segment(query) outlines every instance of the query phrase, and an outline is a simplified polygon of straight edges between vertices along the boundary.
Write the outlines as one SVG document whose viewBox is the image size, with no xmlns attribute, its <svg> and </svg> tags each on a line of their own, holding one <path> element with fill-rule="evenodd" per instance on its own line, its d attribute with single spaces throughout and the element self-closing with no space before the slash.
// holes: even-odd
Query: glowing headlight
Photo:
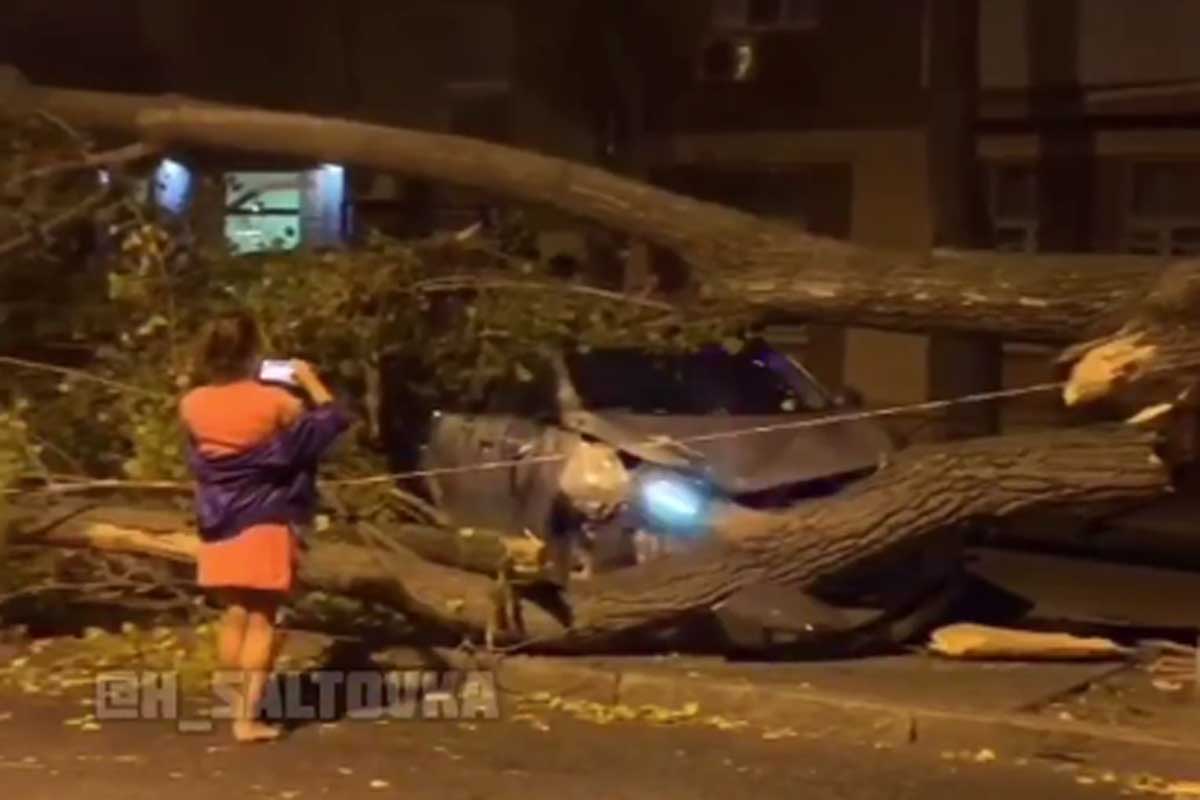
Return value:
<svg viewBox="0 0 1200 800">
<path fill-rule="evenodd" d="M 668 473 L 653 473 L 644 477 L 638 484 L 638 505 L 642 513 L 653 526 L 664 529 L 664 532 L 686 535 L 697 535 L 707 527 L 709 512 L 709 495 L 700 483 L 680 475 Z"/>
</svg>

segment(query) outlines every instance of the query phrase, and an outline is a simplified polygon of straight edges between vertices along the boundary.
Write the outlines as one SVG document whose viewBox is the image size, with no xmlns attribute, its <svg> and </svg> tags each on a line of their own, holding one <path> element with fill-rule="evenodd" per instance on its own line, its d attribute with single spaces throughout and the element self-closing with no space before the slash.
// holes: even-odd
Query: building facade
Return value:
<svg viewBox="0 0 1200 800">
<path fill-rule="evenodd" d="M 1188 33 L 1200 19 L 1200 5 L 1184 0 L 1055 0 L 989 0 L 977 4 L 928 0 L 815 2 L 717 0 L 707 25 L 695 31 L 693 77 L 660 96 L 649 134 L 649 175 L 667 185 L 804 224 L 813 231 L 872 245 L 920 249 L 949 245 L 1030 252 L 1122 252 L 1168 256 L 1190 255 L 1200 244 L 1200 51 L 1191 45 Z M 874 404 L 904 403 L 936 395 L 938 374 L 970 369 L 971 350 L 938 364 L 946 355 L 927 337 L 854 329 L 822 334 L 812 341 L 820 352 L 841 352 L 840 373 L 822 357 L 825 379 L 858 385 Z M 1033 343 L 1005 342 L 999 380 L 1010 387 L 1052 380 L 1048 348 Z M 961 164 L 947 163 L 944 112 L 957 104 L 969 115 L 970 176 Z M 1009 430 L 1057 419 L 1057 398 L 1047 396 L 1005 405 L 1002 418 Z M 958 49 L 975 66 L 955 98 L 938 73 L 948 49 Z M 956 236 L 946 236 L 944 206 L 956 200 L 975 203 Z M 946 191 L 945 171 L 970 183 L 973 196 Z M 962 25 L 970 24 L 975 35 L 964 42 Z"/>
</svg>

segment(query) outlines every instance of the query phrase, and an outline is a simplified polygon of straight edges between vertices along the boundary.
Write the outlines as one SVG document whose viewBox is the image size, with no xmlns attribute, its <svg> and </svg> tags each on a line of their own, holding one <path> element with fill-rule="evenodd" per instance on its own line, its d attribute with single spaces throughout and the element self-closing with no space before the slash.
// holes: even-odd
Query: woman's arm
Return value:
<svg viewBox="0 0 1200 800">
<path fill-rule="evenodd" d="M 280 443 L 285 460 L 294 465 L 313 465 L 349 426 L 349 419 L 341 408 L 335 404 L 333 394 L 321 379 L 316 370 L 308 361 L 296 360 L 294 366 L 296 382 L 310 398 L 313 408 L 303 414 L 282 434 Z"/>
<path fill-rule="evenodd" d="M 292 467 L 313 467 L 338 437 L 350 427 L 350 419 L 339 406 L 330 401 L 316 408 L 305 412 L 295 424 L 278 435 L 273 443 L 272 461 Z"/>
<path fill-rule="evenodd" d="M 318 407 L 326 405 L 333 401 L 333 395 L 321 379 L 311 364 L 300 359 L 293 362 L 295 378 L 300 387 L 308 394 L 314 405 Z"/>
</svg>

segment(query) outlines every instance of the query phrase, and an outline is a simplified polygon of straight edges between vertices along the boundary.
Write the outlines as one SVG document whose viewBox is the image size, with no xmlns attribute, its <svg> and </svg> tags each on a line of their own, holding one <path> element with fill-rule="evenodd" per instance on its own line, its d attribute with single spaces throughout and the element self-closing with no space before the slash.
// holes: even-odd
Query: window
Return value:
<svg viewBox="0 0 1200 800">
<path fill-rule="evenodd" d="M 1124 248 L 1127 252 L 1151 255 L 1194 255 L 1200 253 L 1200 163 L 1149 162 L 1132 165 L 1128 183 Z"/>
<path fill-rule="evenodd" d="M 769 350 L 731 354 L 716 348 L 690 354 L 659 355 L 628 349 L 606 349 L 571 355 L 567 362 L 569 374 L 584 407 L 591 410 L 621 411 L 638 414 L 684 415 L 774 415 L 819 411 L 827 408 L 827 400 L 811 378 L 796 369 L 782 356 Z"/>
<path fill-rule="evenodd" d="M 496 380 L 488 388 L 483 403 L 483 413 L 489 414 L 518 416 L 530 419 L 548 419 L 557 417 L 558 401 L 558 374 L 550 363 L 539 361 L 532 361 L 528 364 L 522 364 L 514 368 L 514 374 Z"/>
<path fill-rule="evenodd" d="M 777 30 L 786 31 L 811 30 L 819 25 L 819 0 L 715 0 L 713 21 L 716 28 L 726 30 Z"/>
<path fill-rule="evenodd" d="M 239 172 L 225 174 L 226 199 L 225 236 L 234 253 L 241 254 L 279 250 L 292 250 L 300 245 L 301 218 L 304 178 L 304 172 Z"/>
<path fill-rule="evenodd" d="M 988 171 L 988 207 L 993 248 L 1001 251 L 1032 252 L 1038 250 L 1038 233 L 1039 229 L 1037 168 L 1034 164 L 993 164 Z"/>
<path fill-rule="evenodd" d="M 700 66 L 700 76 L 702 80 L 710 82 L 728 82 L 739 83 L 753 80 L 758 74 L 757 44 L 752 37 L 720 37 L 708 43 L 702 52 Z"/>
<path fill-rule="evenodd" d="M 746 83 L 762 78 L 764 71 L 762 65 L 764 53 L 778 53 L 779 47 L 767 47 L 773 42 L 764 40 L 772 34 L 804 32 L 817 28 L 819 23 L 819 6 L 817 0 L 714 0 L 712 27 L 713 34 L 700 51 L 696 72 L 701 81 L 713 83 Z M 785 71 L 795 80 L 795 65 L 789 63 Z M 778 70 L 768 69 L 771 74 L 777 77 Z"/>
<path fill-rule="evenodd" d="M 161 161 L 152 178 L 152 195 L 155 202 L 162 209 L 174 215 L 182 214 L 186 210 L 192 190 L 193 181 L 191 171 L 186 167 L 178 162 L 168 158 Z"/>
</svg>

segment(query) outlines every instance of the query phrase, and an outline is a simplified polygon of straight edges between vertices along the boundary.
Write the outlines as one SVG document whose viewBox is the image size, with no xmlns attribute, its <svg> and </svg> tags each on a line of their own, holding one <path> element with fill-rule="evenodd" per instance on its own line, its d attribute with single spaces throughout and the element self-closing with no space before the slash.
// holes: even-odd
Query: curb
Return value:
<svg viewBox="0 0 1200 800">
<path fill-rule="evenodd" d="M 980 714 L 862 699 L 851 695 L 756 683 L 743 679 L 726 679 L 697 672 L 525 656 L 516 656 L 493 660 L 447 655 L 447 660 L 463 666 L 495 669 L 501 692 L 522 696 L 544 693 L 561 698 L 637 708 L 645 705 L 672 708 L 698 703 L 700 717 L 716 715 L 765 727 L 789 727 L 800 737 L 841 740 L 881 748 L 916 746 L 943 751 L 990 750 L 1020 757 L 1118 754 L 1153 761 L 1155 754 L 1177 761 L 1181 756 L 1200 756 L 1200 739 L 1178 739 L 1123 726 L 1051 719 L 1018 712 Z"/>
</svg>

